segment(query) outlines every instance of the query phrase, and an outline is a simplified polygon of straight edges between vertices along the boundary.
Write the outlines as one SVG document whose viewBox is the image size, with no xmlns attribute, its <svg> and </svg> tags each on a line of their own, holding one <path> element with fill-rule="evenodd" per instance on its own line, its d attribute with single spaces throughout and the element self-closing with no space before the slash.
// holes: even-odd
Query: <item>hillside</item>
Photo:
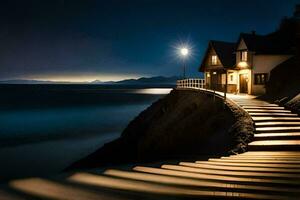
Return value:
<svg viewBox="0 0 300 200">
<path fill-rule="evenodd" d="M 220 98 L 213 99 L 213 95 L 195 91 L 187 91 L 173 90 L 170 94 L 154 103 L 147 109 L 141 113 L 131 122 L 123 132 L 120 138 L 105 145 L 101 148 L 87 157 L 75 163 L 69 168 L 87 168 L 106 165 L 120 164 L 136 162 L 158 161 L 163 159 L 188 158 L 200 156 L 208 156 L 223 155 L 229 152 L 237 152 L 245 150 L 245 144 L 251 137 L 252 121 L 244 122 L 240 122 L 246 118 L 242 112 L 232 105 L 224 106 L 223 100 Z"/>
</svg>

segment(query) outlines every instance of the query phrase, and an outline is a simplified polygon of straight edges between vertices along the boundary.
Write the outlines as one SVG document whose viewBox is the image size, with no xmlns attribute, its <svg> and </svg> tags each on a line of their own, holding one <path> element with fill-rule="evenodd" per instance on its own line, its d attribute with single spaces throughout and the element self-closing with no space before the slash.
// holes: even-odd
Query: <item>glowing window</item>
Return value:
<svg viewBox="0 0 300 200">
<path fill-rule="evenodd" d="M 217 56 L 216 55 L 212 55 L 211 60 L 212 65 L 217 65 Z"/>
<path fill-rule="evenodd" d="M 248 59 L 248 52 L 246 51 L 242 51 L 241 54 L 241 61 L 247 61 Z"/>
</svg>

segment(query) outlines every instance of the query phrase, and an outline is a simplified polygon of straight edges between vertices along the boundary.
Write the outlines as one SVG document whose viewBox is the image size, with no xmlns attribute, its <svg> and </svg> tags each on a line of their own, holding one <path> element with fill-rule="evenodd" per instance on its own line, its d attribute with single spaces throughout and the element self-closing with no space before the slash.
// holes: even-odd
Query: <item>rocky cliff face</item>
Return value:
<svg viewBox="0 0 300 200">
<path fill-rule="evenodd" d="M 237 122 L 236 116 L 230 107 L 224 104 L 222 99 L 218 98 L 214 99 L 212 95 L 194 91 L 187 91 L 173 90 L 170 94 L 154 103 L 147 109 L 141 113 L 131 122 L 123 132 L 120 138 L 105 145 L 101 148 L 87 157 L 74 164 L 71 168 L 81 168 L 94 167 L 124 163 L 154 161 L 163 159 L 188 158 L 192 156 L 207 155 L 216 155 L 225 154 L 235 148 L 242 138 L 238 136 L 237 131 L 241 130 L 241 124 Z"/>
</svg>

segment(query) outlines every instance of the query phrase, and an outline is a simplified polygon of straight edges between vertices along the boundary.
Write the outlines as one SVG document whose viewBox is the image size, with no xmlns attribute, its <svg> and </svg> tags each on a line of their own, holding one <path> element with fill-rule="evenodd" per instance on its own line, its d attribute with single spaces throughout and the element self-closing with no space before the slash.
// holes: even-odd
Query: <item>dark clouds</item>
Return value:
<svg viewBox="0 0 300 200">
<path fill-rule="evenodd" d="M 196 75 L 196 69 L 209 39 L 227 40 L 231 41 L 236 40 L 240 31 L 248 32 L 255 29 L 260 33 L 266 33 L 275 29 L 283 16 L 292 14 L 294 5 L 300 1 L 292 0 L 288 1 L 282 0 L 262 1 L 258 0 L 246 1 L 230 1 L 213 0 L 205 2 L 196 0 L 174 1 L 149 0 L 139 1 L 114 0 L 106 1 L 87 0 L 75 1 L 52 0 L 46 1 L 31 0 L 23 1 L 11 0 L 0 4 L 0 79 L 5 79 L 23 77 L 37 78 L 41 77 L 52 78 L 56 76 L 95 76 L 102 77 L 112 75 L 126 75 L 130 76 L 151 75 L 172 75 L 180 73 L 180 64 L 175 57 L 172 46 L 181 40 L 189 39 L 195 47 L 194 59 L 189 62 L 189 68 L 190 74 Z"/>
</svg>

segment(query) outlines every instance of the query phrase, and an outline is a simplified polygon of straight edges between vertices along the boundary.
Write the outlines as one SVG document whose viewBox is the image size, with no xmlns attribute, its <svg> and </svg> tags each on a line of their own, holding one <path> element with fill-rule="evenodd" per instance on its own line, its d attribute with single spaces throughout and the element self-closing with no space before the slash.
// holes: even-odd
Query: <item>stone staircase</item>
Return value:
<svg viewBox="0 0 300 200">
<path fill-rule="evenodd" d="M 241 99 L 235 98 L 234 101 L 238 103 L 245 110 L 250 114 L 253 119 L 255 123 L 256 133 L 254 137 L 254 141 L 249 144 L 249 150 L 257 150 L 261 151 L 266 150 L 270 150 L 274 151 L 281 150 L 285 151 L 288 150 L 300 150 L 300 117 L 296 114 L 286 109 L 275 104 L 270 104 L 266 102 L 258 100 L 252 99 Z"/>
<path fill-rule="evenodd" d="M 249 144 L 249 151 L 242 154 L 218 158 L 211 158 L 207 160 L 200 160 L 193 162 L 179 162 L 175 164 L 149 165 L 134 166 L 115 169 L 96 169 L 89 171 L 80 171 L 51 178 L 33 178 L 11 181 L 0 188 L 0 199 L 112 199 L 185 199 L 189 198 L 206 199 L 268 199 L 272 200 L 281 199 L 300 199 L 300 118 L 283 107 L 254 99 L 246 96 L 244 97 L 232 95 L 230 98 L 246 110 L 252 117 L 255 123 L 256 129 L 254 141 Z"/>
</svg>

